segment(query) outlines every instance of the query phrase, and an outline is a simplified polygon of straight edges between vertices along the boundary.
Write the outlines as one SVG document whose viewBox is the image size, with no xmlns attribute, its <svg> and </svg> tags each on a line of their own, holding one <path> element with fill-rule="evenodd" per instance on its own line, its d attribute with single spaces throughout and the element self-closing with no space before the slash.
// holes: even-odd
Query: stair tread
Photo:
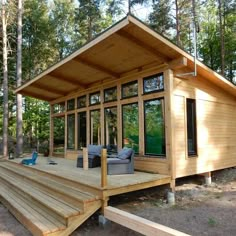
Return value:
<svg viewBox="0 0 236 236">
<path fill-rule="evenodd" d="M 23 197 L 18 194 L 11 189 L 9 189 L 1 180 L 0 189 L 0 196 L 6 200 L 11 206 L 14 210 L 12 211 L 18 211 L 26 219 L 37 227 L 41 232 L 46 233 L 51 233 L 56 231 L 61 230 L 66 228 L 67 227 L 52 217 L 50 217 L 50 220 L 41 214 L 33 208 L 32 207 L 29 203 L 24 201 Z"/>
<path fill-rule="evenodd" d="M 8 173 L 7 174 L 2 171 L 0 175 L 1 176 L 13 186 L 17 188 L 21 188 L 21 191 L 28 194 L 29 195 L 35 199 L 41 202 L 42 204 L 55 211 L 60 215 L 66 218 L 70 216 L 78 215 L 81 212 L 77 210 L 79 209 L 78 208 L 76 209 L 72 207 L 68 204 L 47 194 L 31 185 L 29 186 L 25 183 L 22 181 L 15 178 Z"/>
<path fill-rule="evenodd" d="M 14 166 L 8 163 L 4 165 L 1 166 L 4 168 L 10 169 L 10 171 L 13 171 L 17 173 L 17 174 L 25 177 L 39 183 L 51 188 L 56 189 L 54 190 L 66 192 L 71 196 L 81 201 L 85 202 L 89 202 L 95 200 L 97 200 L 96 196 L 93 195 L 89 193 L 85 193 L 80 191 L 74 187 L 70 186 L 67 186 L 61 183 L 59 183 L 45 176 L 43 176 L 33 173 L 33 172 L 30 167 L 28 171 L 27 168 L 23 168 L 20 170 L 22 170 L 19 174 L 19 168 L 18 166 Z"/>
</svg>

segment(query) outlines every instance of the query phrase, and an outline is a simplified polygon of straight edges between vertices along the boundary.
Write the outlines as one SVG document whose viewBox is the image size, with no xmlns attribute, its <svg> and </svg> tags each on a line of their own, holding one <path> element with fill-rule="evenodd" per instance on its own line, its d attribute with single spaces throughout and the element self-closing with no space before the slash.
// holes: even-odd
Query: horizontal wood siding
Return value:
<svg viewBox="0 0 236 236">
<path fill-rule="evenodd" d="M 150 172 L 154 173 L 165 174 L 169 173 L 168 163 L 167 160 L 159 160 L 156 158 L 148 158 L 136 157 L 135 160 L 135 169 L 137 170 Z"/>
<path fill-rule="evenodd" d="M 231 167 L 236 166 L 236 147 L 235 143 L 236 137 L 236 103 L 234 98 L 224 92 L 216 86 L 200 78 L 195 79 L 183 80 L 175 79 L 174 104 L 174 110 L 175 130 L 174 134 L 175 138 L 176 178 L 181 177 Z M 188 157 L 187 148 L 186 98 L 196 99 L 197 127 L 197 148 L 198 155 L 195 157 Z"/>
</svg>

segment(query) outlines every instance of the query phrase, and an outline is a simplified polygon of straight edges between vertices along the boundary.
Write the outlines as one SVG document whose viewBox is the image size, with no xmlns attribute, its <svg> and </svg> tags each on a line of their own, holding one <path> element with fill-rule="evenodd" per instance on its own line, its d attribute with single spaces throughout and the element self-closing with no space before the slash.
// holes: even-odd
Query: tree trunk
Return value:
<svg viewBox="0 0 236 236">
<path fill-rule="evenodd" d="M 7 39 L 7 30 L 6 11 L 6 7 L 3 3 L 2 6 L 2 34 L 3 58 L 3 157 L 7 159 L 8 153 L 8 107 L 8 58 Z"/>
<path fill-rule="evenodd" d="M 18 0 L 18 8 L 17 27 L 17 69 L 16 67 L 17 73 L 17 87 L 21 86 L 22 82 L 22 10 L 23 12 L 22 5 L 22 0 Z M 17 123 L 16 138 L 17 142 L 16 151 L 16 157 L 18 157 L 22 154 L 23 140 L 23 135 L 22 128 L 23 124 L 22 119 L 22 96 L 21 94 L 17 94 L 16 96 L 17 104 Z"/>
<path fill-rule="evenodd" d="M 179 11 L 178 0 L 175 0 L 176 12 L 176 42 L 178 46 L 181 46 L 180 31 L 179 15 Z"/>
<path fill-rule="evenodd" d="M 218 0 L 219 19 L 220 33 L 221 50 L 221 73 L 224 77 L 225 73 L 225 47 L 224 30 L 225 25 L 224 22 L 224 11 L 222 7 L 222 0 Z"/>
</svg>

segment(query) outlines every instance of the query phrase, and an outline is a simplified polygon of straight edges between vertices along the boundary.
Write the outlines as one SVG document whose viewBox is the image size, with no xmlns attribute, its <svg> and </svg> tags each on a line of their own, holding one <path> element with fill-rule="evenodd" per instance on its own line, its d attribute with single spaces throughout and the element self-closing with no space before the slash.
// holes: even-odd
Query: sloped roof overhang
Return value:
<svg viewBox="0 0 236 236">
<path fill-rule="evenodd" d="M 15 90 L 16 93 L 44 100 L 49 102 L 79 90 L 89 88 L 91 85 L 100 81 L 110 81 L 118 79 L 124 75 L 135 70 L 140 70 L 145 67 L 152 65 L 159 66 L 157 65 L 175 66 L 175 62 L 179 61 L 186 66 L 186 72 L 194 70 L 194 58 L 190 55 L 166 39 L 132 16 L 128 16 L 64 59 L 43 72 L 36 77 Z M 197 61 L 197 68 L 198 74 L 202 75 L 205 79 L 209 80 L 236 97 L 236 87 L 220 75 L 210 69 L 201 62 Z M 178 64 L 175 69 L 176 75 L 178 72 Z"/>
</svg>

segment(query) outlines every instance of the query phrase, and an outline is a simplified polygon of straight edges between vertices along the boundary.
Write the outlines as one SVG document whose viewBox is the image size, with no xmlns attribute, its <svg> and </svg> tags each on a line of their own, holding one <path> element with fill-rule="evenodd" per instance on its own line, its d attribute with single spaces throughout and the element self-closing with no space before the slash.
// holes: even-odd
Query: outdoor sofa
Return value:
<svg viewBox="0 0 236 236">
<path fill-rule="evenodd" d="M 101 166 L 101 153 L 103 146 L 101 145 L 88 145 L 88 166 L 89 168 L 93 168 L 96 167 Z M 77 159 L 77 167 L 83 167 L 83 155 L 79 155 Z"/>
</svg>

